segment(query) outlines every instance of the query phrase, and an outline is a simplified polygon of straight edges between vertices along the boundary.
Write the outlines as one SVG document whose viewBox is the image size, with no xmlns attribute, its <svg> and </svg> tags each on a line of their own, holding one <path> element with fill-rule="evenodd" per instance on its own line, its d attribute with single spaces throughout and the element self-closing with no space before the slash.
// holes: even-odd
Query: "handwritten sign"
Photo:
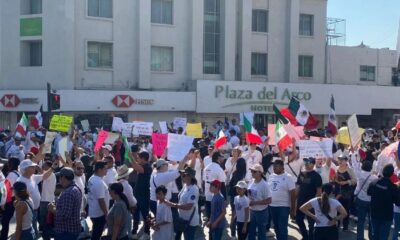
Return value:
<svg viewBox="0 0 400 240">
<path fill-rule="evenodd" d="M 187 124 L 187 118 L 175 117 L 173 123 L 173 127 L 176 131 L 180 126 L 182 129 L 186 129 L 185 128 Z"/>
<path fill-rule="evenodd" d="M 112 130 L 112 131 L 121 132 L 122 132 L 124 127 L 124 123 L 122 119 L 118 117 L 113 117 Z"/>
<path fill-rule="evenodd" d="M 168 150 L 168 159 L 171 160 L 180 161 L 184 159 L 184 158 L 192 147 L 193 142 L 194 138 L 189 136 L 182 135 L 176 134 L 170 134 L 172 133 L 168 134 L 168 142 L 167 146 Z"/>
<path fill-rule="evenodd" d="M 167 146 L 168 138 L 168 134 L 161 134 L 153 133 L 152 135 L 153 153 L 157 156 L 162 156 Z"/>
<path fill-rule="evenodd" d="M 128 122 L 130 123 L 123 123 L 123 125 L 122 132 L 121 132 L 123 136 L 127 137 L 131 137 L 131 134 L 133 134 L 134 124 L 133 122 Z"/>
<path fill-rule="evenodd" d="M 82 128 L 84 132 L 88 132 L 90 131 L 90 127 L 89 122 L 88 120 L 82 120 L 81 122 Z"/>
<path fill-rule="evenodd" d="M 117 139 L 119 139 L 119 135 L 120 137 L 119 133 L 115 133 L 109 132 L 109 133 L 105 141 L 103 142 L 106 144 L 114 144 Z"/>
<path fill-rule="evenodd" d="M 161 132 L 161 133 L 165 134 L 168 133 L 168 130 L 166 121 L 160 121 L 159 124 Z"/>
<path fill-rule="evenodd" d="M 202 138 L 202 127 L 201 123 L 188 123 L 186 127 L 186 134 L 187 136 L 191 136 L 195 138 Z"/>
<path fill-rule="evenodd" d="M 107 131 L 101 130 L 98 134 L 95 146 L 94 151 L 99 151 L 103 144 L 106 140 L 109 134 L 109 132 Z"/>
<path fill-rule="evenodd" d="M 356 114 L 353 114 L 347 121 L 347 125 L 349 133 L 351 145 L 354 147 L 356 146 L 360 143 L 362 134 L 359 134 L 359 128 Z"/>
<path fill-rule="evenodd" d="M 311 157 L 318 158 L 332 158 L 333 156 L 332 150 L 333 142 L 331 139 L 322 139 L 322 141 L 302 140 L 299 141 L 299 151 L 300 159 Z"/>
<path fill-rule="evenodd" d="M 66 161 L 66 157 L 65 152 L 69 151 L 68 150 L 68 137 L 63 137 L 58 143 L 58 152 L 61 157 L 62 157 L 64 161 Z"/>
<path fill-rule="evenodd" d="M 58 133 L 54 132 L 47 131 L 46 134 L 44 143 L 44 147 L 42 151 L 43 154 L 47 153 L 51 153 L 51 150 L 52 144 L 57 134 Z"/>
<path fill-rule="evenodd" d="M 148 136 L 152 136 L 153 130 L 153 123 L 151 122 L 133 122 L 134 127 L 133 130 L 133 135 L 137 136 L 140 135 Z"/>
<path fill-rule="evenodd" d="M 57 115 L 53 115 L 52 119 L 51 120 L 49 129 L 52 130 L 62 132 L 68 132 L 71 126 L 73 119 L 73 117 L 69 116 Z"/>
</svg>

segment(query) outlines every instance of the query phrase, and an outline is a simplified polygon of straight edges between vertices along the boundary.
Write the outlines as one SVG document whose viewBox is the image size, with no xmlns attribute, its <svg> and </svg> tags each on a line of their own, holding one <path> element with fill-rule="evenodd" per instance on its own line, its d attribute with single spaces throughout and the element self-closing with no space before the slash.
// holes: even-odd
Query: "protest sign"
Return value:
<svg viewBox="0 0 400 240">
<path fill-rule="evenodd" d="M 44 147 L 42 151 L 42 154 L 49 153 L 51 153 L 52 142 L 53 142 L 57 134 L 58 133 L 54 132 L 47 131 L 46 134 L 44 143 Z"/>
<path fill-rule="evenodd" d="M 194 138 L 189 136 L 182 135 L 176 134 L 170 134 L 172 133 L 168 134 L 168 142 L 167 146 L 168 150 L 168 159 L 171 160 L 180 161 L 184 159 L 184 158 L 192 147 L 193 142 Z"/>
<path fill-rule="evenodd" d="M 347 145 L 351 145 L 351 141 L 350 139 L 348 127 L 342 127 L 338 130 L 338 134 L 336 136 L 336 143 L 341 143 Z M 358 130 L 358 134 L 361 136 L 363 134 L 365 130 L 363 128 L 359 128 Z"/>
<path fill-rule="evenodd" d="M 90 131 L 90 127 L 89 122 L 88 120 L 82 120 L 81 123 L 83 131 L 86 132 Z"/>
<path fill-rule="evenodd" d="M 173 128 L 176 130 L 180 127 L 185 130 L 185 128 L 187 124 L 187 120 L 186 118 L 176 117 L 175 116 L 173 123 Z"/>
<path fill-rule="evenodd" d="M 201 123 L 188 123 L 186 127 L 186 134 L 187 136 L 191 136 L 195 138 L 202 138 L 202 127 Z"/>
<path fill-rule="evenodd" d="M 51 120 L 49 129 L 52 130 L 62 132 L 68 132 L 71 126 L 73 119 L 73 117 L 69 116 L 57 115 L 53 115 L 52 119 Z"/>
<path fill-rule="evenodd" d="M 322 141 L 304 140 L 300 140 L 299 143 L 299 151 L 300 159 L 312 157 L 317 158 L 332 158 L 333 156 L 332 150 L 333 142 L 331 139 L 323 139 Z"/>
<path fill-rule="evenodd" d="M 152 135 L 153 153 L 157 156 L 162 156 L 167 146 L 168 138 L 168 134 L 161 134 L 153 133 Z"/>
<path fill-rule="evenodd" d="M 134 121 L 136 122 L 133 122 L 134 127 L 133 130 L 133 135 L 137 136 L 140 135 L 148 136 L 152 136 L 153 130 L 153 123 L 151 122 L 140 122 Z"/>
<path fill-rule="evenodd" d="M 122 132 L 124 127 L 124 123 L 122 119 L 118 117 L 113 117 L 112 130 L 112 131 L 121 132 Z"/>
<path fill-rule="evenodd" d="M 132 133 L 133 135 L 134 123 L 132 122 L 128 122 L 130 123 L 123 123 L 122 134 L 123 136 L 127 137 L 131 137 Z"/>
<path fill-rule="evenodd" d="M 347 125 L 349 133 L 351 146 L 355 147 L 360 143 L 362 134 L 359 134 L 359 128 L 356 114 L 353 114 L 347 121 Z"/>
<path fill-rule="evenodd" d="M 106 144 L 114 144 L 116 140 L 118 140 L 120 135 L 118 134 L 120 133 L 115 133 L 109 132 L 109 133 L 105 141 L 103 142 Z"/>
<path fill-rule="evenodd" d="M 109 132 L 102 130 L 98 133 L 98 134 L 94 150 L 95 151 L 101 150 L 100 149 L 107 138 L 109 134 Z"/>
<path fill-rule="evenodd" d="M 161 132 L 161 133 L 165 134 L 168 133 L 168 129 L 166 121 L 160 121 L 159 124 Z"/>
<path fill-rule="evenodd" d="M 58 153 L 62 158 L 65 162 L 66 161 L 66 157 L 65 152 L 68 152 L 68 137 L 63 137 L 58 143 Z"/>
</svg>

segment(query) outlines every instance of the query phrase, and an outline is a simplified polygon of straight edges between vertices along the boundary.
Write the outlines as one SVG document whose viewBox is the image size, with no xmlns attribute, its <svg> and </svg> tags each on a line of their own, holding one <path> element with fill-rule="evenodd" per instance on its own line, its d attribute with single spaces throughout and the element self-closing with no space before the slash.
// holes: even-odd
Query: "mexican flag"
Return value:
<svg viewBox="0 0 400 240">
<path fill-rule="evenodd" d="M 305 127 L 307 129 L 316 129 L 319 123 L 319 120 L 315 119 L 305 106 L 295 98 L 293 97 L 292 97 L 289 104 L 288 109 L 290 113 L 296 120 L 297 124 L 293 124 L 296 125 L 301 125 Z"/>
<path fill-rule="evenodd" d="M 19 137 L 25 137 L 25 135 L 26 137 L 27 127 L 29 123 L 27 118 L 26 117 L 24 113 L 23 114 L 19 123 L 17 124 L 16 131 L 15 135 Z"/>
<path fill-rule="evenodd" d="M 218 137 L 215 142 L 214 145 L 214 147 L 218 149 L 219 148 L 226 144 L 227 142 L 226 136 L 225 135 L 222 129 L 221 131 L 220 129 Z"/>
<path fill-rule="evenodd" d="M 334 99 L 332 94 L 330 104 L 330 111 L 328 120 L 328 124 L 327 128 L 329 129 L 333 136 L 335 136 L 337 133 L 337 122 L 335 112 Z"/>
<path fill-rule="evenodd" d="M 40 109 L 35 116 L 31 121 L 31 126 L 32 126 L 36 129 L 37 129 L 42 126 L 43 122 L 43 113 L 42 115 L 43 109 L 41 105 Z"/>
<path fill-rule="evenodd" d="M 249 144 L 253 143 L 256 144 L 263 144 L 263 141 L 259 135 L 256 129 L 252 126 L 250 132 L 246 132 L 246 139 Z"/>
<path fill-rule="evenodd" d="M 286 131 L 283 125 L 280 121 L 278 121 L 275 126 L 275 140 L 277 145 L 279 149 L 283 151 L 289 146 L 292 144 L 292 140 L 291 138 Z"/>
<path fill-rule="evenodd" d="M 129 154 L 131 150 L 131 149 L 128 142 L 127 137 L 122 135 L 122 138 L 125 150 L 124 157 L 125 160 L 129 162 L 131 162 L 131 160 L 129 156 Z"/>
</svg>

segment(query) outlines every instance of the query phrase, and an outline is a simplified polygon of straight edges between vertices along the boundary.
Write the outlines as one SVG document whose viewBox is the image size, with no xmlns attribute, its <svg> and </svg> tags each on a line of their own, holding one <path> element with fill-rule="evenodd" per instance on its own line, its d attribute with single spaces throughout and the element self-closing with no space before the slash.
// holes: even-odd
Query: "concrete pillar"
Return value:
<svg viewBox="0 0 400 240">
<path fill-rule="evenodd" d="M 221 0 L 221 7 L 222 11 L 221 20 L 223 28 L 222 29 L 222 46 L 221 51 L 222 55 L 222 71 L 224 80 L 235 80 L 235 76 L 236 66 L 235 67 L 236 59 L 236 30 L 237 32 L 236 23 L 236 11 L 237 13 L 236 6 L 237 8 L 236 0 Z"/>
<path fill-rule="evenodd" d="M 251 25 L 252 27 L 252 1 L 246 0 L 240 0 L 240 5 L 239 3 L 241 9 L 240 14 L 240 30 L 241 34 L 239 34 L 240 41 L 239 50 L 240 48 L 239 62 L 240 62 L 239 66 L 241 66 L 240 73 L 240 81 L 251 81 L 251 50 L 252 30 Z"/>
<path fill-rule="evenodd" d="M 191 33 L 190 44 L 192 53 L 191 62 L 190 67 L 191 65 L 191 80 L 197 80 L 203 78 L 203 55 L 204 23 L 204 0 L 191 0 Z"/>
<path fill-rule="evenodd" d="M 287 43 L 288 45 L 286 57 L 286 65 L 287 69 L 285 70 L 287 82 L 296 82 L 298 78 L 298 59 L 299 51 L 298 53 L 299 46 L 298 48 L 299 36 L 299 21 L 300 11 L 299 13 L 300 5 L 299 0 L 289 0 L 289 6 L 287 16 L 289 20 L 288 23 L 288 34 Z"/>
<path fill-rule="evenodd" d="M 138 53 L 139 65 L 138 78 L 139 82 L 138 87 L 141 89 L 151 89 L 151 74 L 150 70 L 151 56 L 151 1 L 147 0 L 139 0 L 139 5 L 137 13 L 138 19 L 138 28 L 139 32 L 138 36 Z"/>
</svg>

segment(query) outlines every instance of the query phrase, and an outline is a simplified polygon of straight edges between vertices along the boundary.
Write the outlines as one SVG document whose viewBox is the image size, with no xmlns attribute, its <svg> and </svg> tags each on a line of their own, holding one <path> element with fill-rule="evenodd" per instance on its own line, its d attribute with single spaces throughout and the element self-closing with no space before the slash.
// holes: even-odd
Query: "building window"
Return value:
<svg viewBox="0 0 400 240">
<path fill-rule="evenodd" d="M 168 24 L 172 24 L 173 18 L 173 0 L 152 0 L 151 3 L 151 23 Z"/>
<path fill-rule="evenodd" d="M 108 18 L 112 18 L 113 16 L 113 1 L 111 0 L 88 0 L 88 16 L 97 17 Z"/>
<path fill-rule="evenodd" d="M 204 0 L 204 36 L 203 69 L 204 74 L 220 74 L 220 0 Z"/>
<path fill-rule="evenodd" d="M 360 81 L 375 81 L 375 66 L 367 66 L 364 65 L 360 66 Z"/>
<path fill-rule="evenodd" d="M 152 46 L 151 49 L 151 71 L 168 72 L 172 72 L 173 70 L 173 48 L 171 47 L 158 47 Z"/>
<path fill-rule="evenodd" d="M 300 15 L 299 34 L 303 36 L 313 36 L 314 34 L 314 16 L 309 14 L 300 14 Z"/>
<path fill-rule="evenodd" d="M 252 15 L 252 31 L 255 32 L 267 32 L 268 30 L 268 11 L 266 10 L 253 10 Z"/>
<path fill-rule="evenodd" d="M 252 53 L 251 66 L 251 74 L 254 75 L 267 75 L 267 54 L 265 53 Z"/>
<path fill-rule="evenodd" d="M 299 71 L 298 73 L 299 77 L 306 77 L 310 78 L 313 77 L 313 56 L 299 56 Z"/>
<path fill-rule="evenodd" d="M 21 14 L 24 15 L 38 14 L 42 14 L 42 0 L 21 0 L 21 6 L 20 4 L 21 10 Z"/>
<path fill-rule="evenodd" d="M 113 60 L 112 62 L 113 54 L 113 47 L 112 43 L 96 42 L 88 42 L 87 52 L 87 66 L 91 68 L 112 68 L 113 66 Z"/>
<path fill-rule="evenodd" d="M 34 40 L 36 41 L 21 41 L 21 66 L 42 66 L 42 41 L 40 41 Z"/>
</svg>

